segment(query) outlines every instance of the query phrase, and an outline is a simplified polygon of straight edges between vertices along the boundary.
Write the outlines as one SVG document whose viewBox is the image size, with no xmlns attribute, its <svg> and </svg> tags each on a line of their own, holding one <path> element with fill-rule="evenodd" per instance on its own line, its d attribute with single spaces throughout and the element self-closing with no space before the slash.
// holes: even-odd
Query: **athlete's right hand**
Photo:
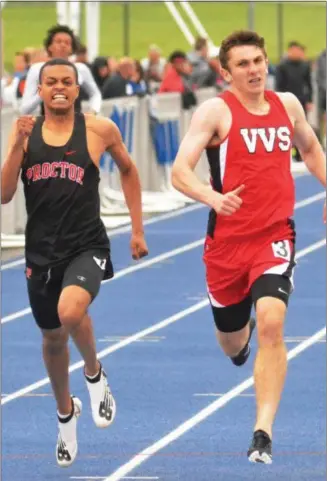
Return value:
<svg viewBox="0 0 327 481">
<path fill-rule="evenodd" d="M 218 194 L 216 191 L 214 197 L 211 203 L 211 207 L 215 210 L 217 214 L 225 216 L 229 216 L 235 213 L 242 205 L 243 201 L 239 195 L 244 189 L 245 187 L 243 184 L 234 190 L 225 194 Z"/>
<path fill-rule="evenodd" d="M 35 122 L 35 117 L 30 115 L 24 115 L 26 116 L 22 116 L 17 119 L 16 128 L 16 139 L 15 139 L 17 144 L 22 144 L 25 140 L 25 139 L 31 135 Z"/>
</svg>

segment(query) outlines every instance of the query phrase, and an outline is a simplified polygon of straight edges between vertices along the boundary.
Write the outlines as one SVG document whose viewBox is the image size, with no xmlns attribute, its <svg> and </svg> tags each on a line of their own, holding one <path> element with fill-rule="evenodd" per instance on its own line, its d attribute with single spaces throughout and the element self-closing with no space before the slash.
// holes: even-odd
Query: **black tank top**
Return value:
<svg viewBox="0 0 327 481">
<path fill-rule="evenodd" d="M 26 238 L 25 248 L 27 261 L 38 266 L 54 266 L 69 259 L 86 250 L 96 248 L 109 249 L 109 242 L 104 225 L 100 217 L 99 176 L 99 171 L 90 157 L 87 146 L 86 128 L 84 114 L 76 113 L 72 136 L 65 146 L 58 147 L 50 146 L 43 141 L 42 128 L 44 117 L 38 117 L 29 140 L 22 168 L 22 179 L 24 186 L 27 213 Z"/>
</svg>

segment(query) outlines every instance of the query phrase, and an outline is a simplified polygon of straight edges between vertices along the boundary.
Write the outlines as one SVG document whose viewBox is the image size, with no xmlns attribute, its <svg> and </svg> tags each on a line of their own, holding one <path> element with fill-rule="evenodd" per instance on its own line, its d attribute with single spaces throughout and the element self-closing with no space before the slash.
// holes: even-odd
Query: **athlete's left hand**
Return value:
<svg viewBox="0 0 327 481">
<path fill-rule="evenodd" d="M 148 255 L 148 249 L 143 233 L 141 234 L 132 233 L 131 242 L 130 240 L 130 245 L 132 256 L 134 260 L 138 260 Z"/>
</svg>

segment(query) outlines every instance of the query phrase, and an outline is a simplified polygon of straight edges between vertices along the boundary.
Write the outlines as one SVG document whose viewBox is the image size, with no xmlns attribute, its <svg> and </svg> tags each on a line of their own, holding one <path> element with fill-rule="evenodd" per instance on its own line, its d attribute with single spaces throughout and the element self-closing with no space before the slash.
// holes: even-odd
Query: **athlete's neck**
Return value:
<svg viewBox="0 0 327 481">
<path fill-rule="evenodd" d="M 269 111 L 269 104 L 265 98 L 264 92 L 256 93 L 252 95 L 244 94 L 238 90 L 231 87 L 230 91 L 235 95 L 245 108 L 252 112 L 258 112 L 259 114 L 263 112 L 266 113 Z"/>
<path fill-rule="evenodd" d="M 74 119 L 75 115 L 74 110 L 70 110 L 70 111 L 61 115 L 62 114 L 55 114 L 51 112 L 49 112 L 45 107 L 45 119 L 44 123 L 45 127 L 51 130 L 51 129 L 55 129 L 57 131 L 66 131 L 68 127 L 69 127 L 74 123 Z"/>
</svg>

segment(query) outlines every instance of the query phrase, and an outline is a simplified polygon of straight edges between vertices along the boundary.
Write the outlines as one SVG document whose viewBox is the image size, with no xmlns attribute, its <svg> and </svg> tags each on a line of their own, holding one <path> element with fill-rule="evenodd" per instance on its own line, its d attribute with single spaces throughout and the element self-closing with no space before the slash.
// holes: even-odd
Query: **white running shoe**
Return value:
<svg viewBox="0 0 327 481">
<path fill-rule="evenodd" d="M 72 396 L 73 411 L 71 417 L 70 416 L 66 422 L 58 421 L 59 432 L 56 449 L 56 456 L 57 462 L 60 467 L 67 467 L 71 465 L 74 461 L 77 455 L 78 450 L 77 435 L 77 420 L 80 415 L 82 411 L 82 402 L 76 397 Z"/>
<path fill-rule="evenodd" d="M 101 364 L 101 366 L 99 374 L 95 380 L 90 380 L 86 375 L 86 382 L 90 397 L 91 407 L 93 420 L 97 427 L 101 428 L 105 428 L 111 425 L 114 420 L 116 413 L 116 404 L 107 381 L 107 376 Z"/>
</svg>

